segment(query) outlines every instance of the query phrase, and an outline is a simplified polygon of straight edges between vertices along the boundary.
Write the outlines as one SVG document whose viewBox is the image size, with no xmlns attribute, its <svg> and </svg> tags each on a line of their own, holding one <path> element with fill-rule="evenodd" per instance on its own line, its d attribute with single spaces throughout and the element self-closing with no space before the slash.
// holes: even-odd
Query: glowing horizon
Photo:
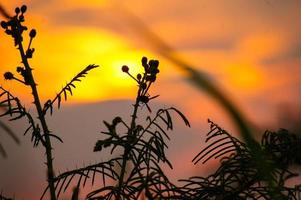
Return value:
<svg viewBox="0 0 301 200">
<path fill-rule="evenodd" d="M 67 113 L 76 113 L 75 123 L 68 121 L 63 111 L 51 118 L 52 128 L 60 133 L 66 130 L 70 137 L 62 156 L 56 156 L 58 169 L 65 168 L 64 162 L 70 162 L 68 167 L 72 167 L 77 157 L 86 156 L 91 160 L 99 159 L 90 155 L 91 141 L 98 137 L 95 132 L 99 131 L 101 120 L 112 120 L 101 117 L 104 112 L 111 117 L 111 109 L 130 108 L 119 102 L 115 105 L 98 103 L 99 110 L 90 103 L 122 99 L 133 99 L 136 94 L 137 84 L 121 71 L 121 65 L 128 65 L 133 76 L 140 72 L 142 55 L 152 59 L 158 59 L 160 72 L 156 85 L 152 88 L 151 95 L 161 95 L 156 101 L 164 105 L 177 107 L 194 123 L 190 132 L 180 128 L 181 138 L 176 139 L 175 144 L 182 144 L 180 153 L 177 146 L 170 153 L 175 162 L 178 171 L 169 173 L 185 174 L 184 169 L 195 170 L 190 162 L 181 167 L 181 160 L 192 155 L 199 149 L 189 149 L 200 145 L 207 127 L 205 123 L 207 118 L 213 119 L 231 133 L 231 121 L 228 116 L 210 96 L 201 92 L 186 80 L 185 74 L 170 61 L 154 51 L 152 47 L 154 41 L 146 41 L 141 33 L 137 33 L 131 20 L 120 11 L 127 10 L 137 16 L 153 31 L 175 50 L 173 51 L 209 77 L 243 112 L 254 126 L 261 128 L 280 127 L 278 108 L 284 104 L 284 111 L 289 111 L 291 105 L 293 112 L 301 111 L 300 97 L 301 73 L 301 27 L 296 19 L 301 18 L 301 0 L 283 1 L 252 1 L 222 0 L 218 2 L 193 0 L 188 3 L 177 0 L 156 0 L 148 1 L 130 0 L 126 2 L 119 0 L 110 1 L 104 0 L 52 0 L 48 1 L 30 0 L 3 1 L 2 5 L 9 11 L 13 11 L 15 6 L 27 4 L 26 25 L 37 30 L 37 36 L 31 45 L 36 49 L 33 58 L 29 60 L 32 66 L 42 102 L 55 97 L 56 93 L 79 72 L 91 63 L 101 66 L 91 71 L 81 82 L 77 82 L 72 97 L 68 98 L 66 109 Z M 0 33 L 0 84 L 12 92 L 32 108 L 30 89 L 14 81 L 4 81 L 3 72 L 10 71 L 17 75 L 16 66 L 20 65 L 20 58 L 13 44 L 13 39 L 5 34 L 1 28 Z M 90 139 L 86 144 L 78 155 L 73 155 L 86 137 Z M 89 116 L 80 109 L 85 108 L 94 116 L 93 120 L 85 121 Z M 24 163 L 31 172 L 38 168 L 31 168 L 31 163 Z M 23 194 L 33 195 L 29 187 Z M 36 188 L 41 188 L 39 180 L 35 179 Z M 68 125 L 56 123 L 59 118 Z M 208 170 L 198 167 L 200 173 Z M 89 126 L 97 123 L 97 127 L 94 129 Z M 23 40 L 27 47 L 28 37 Z M 81 129 L 83 133 L 73 134 Z M 39 168 L 39 174 L 45 173 Z M 103 113 L 95 114 L 102 109 Z M 109 106 L 108 110 L 102 105 Z M 189 136 L 195 136 L 192 140 Z"/>
</svg>

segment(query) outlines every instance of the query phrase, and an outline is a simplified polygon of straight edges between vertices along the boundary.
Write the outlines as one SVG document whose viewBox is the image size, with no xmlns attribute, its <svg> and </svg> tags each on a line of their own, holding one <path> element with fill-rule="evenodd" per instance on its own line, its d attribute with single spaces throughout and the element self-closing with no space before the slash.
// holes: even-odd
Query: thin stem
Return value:
<svg viewBox="0 0 301 200">
<path fill-rule="evenodd" d="M 118 184 L 118 190 L 119 192 L 117 198 L 119 200 L 121 199 L 121 191 L 122 185 L 124 181 L 125 172 L 127 164 L 127 160 L 129 153 L 130 146 L 126 146 L 124 150 L 123 157 L 122 165 L 120 174 Z M 128 132 L 129 135 L 132 135 L 132 131 L 133 131 L 136 125 L 136 121 L 139 104 L 139 99 L 142 89 L 140 85 L 139 84 L 139 89 L 137 94 L 136 101 L 134 105 L 134 108 L 133 113 L 131 117 L 131 123 L 130 128 Z M 143 81 L 145 77 L 145 74 L 142 80 Z"/>
<path fill-rule="evenodd" d="M 22 63 L 24 64 L 26 72 L 27 77 L 32 90 L 32 94 L 34 98 L 34 102 L 38 115 L 38 117 L 41 123 L 44 135 L 45 135 L 45 140 L 46 144 L 45 145 L 47 161 L 47 170 L 49 190 L 50 189 L 51 200 L 56 200 L 55 188 L 54 183 L 54 174 L 53 165 L 52 150 L 51 141 L 49 135 L 50 132 L 47 125 L 46 121 L 45 116 L 43 112 L 38 92 L 34 78 L 32 73 L 32 69 L 31 69 L 26 56 L 21 40 L 18 39 L 18 48 L 22 59 Z M 21 34 L 19 31 L 19 36 L 21 39 Z"/>
<path fill-rule="evenodd" d="M 23 84 L 27 84 L 25 82 L 15 77 L 13 77 L 13 79 Z"/>
<path fill-rule="evenodd" d="M 138 80 L 132 75 L 128 72 L 126 72 L 129 76 L 135 80 L 138 84 L 140 83 L 139 80 Z"/>
<path fill-rule="evenodd" d="M 30 39 L 27 49 L 28 51 L 30 48 L 32 43 L 33 37 L 30 37 Z"/>
</svg>

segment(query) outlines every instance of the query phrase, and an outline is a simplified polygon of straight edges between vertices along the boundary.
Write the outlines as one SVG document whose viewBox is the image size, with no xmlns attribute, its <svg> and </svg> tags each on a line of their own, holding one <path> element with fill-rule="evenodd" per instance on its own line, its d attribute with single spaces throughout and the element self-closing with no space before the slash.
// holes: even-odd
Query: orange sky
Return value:
<svg viewBox="0 0 301 200">
<path fill-rule="evenodd" d="M 28 4 L 27 23 L 28 27 L 37 29 L 37 36 L 32 45 L 36 50 L 34 57 L 31 61 L 42 99 L 46 100 L 53 97 L 75 74 L 89 64 L 97 64 L 101 67 L 93 71 L 82 82 L 78 84 L 73 97 L 68 100 L 67 104 L 71 106 L 77 103 L 88 103 L 121 99 L 132 99 L 135 94 L 135 83 L 121 72 L 120 67 L 125 64 L 129 65 L 132 72 L 136 74 L 139 70 L 141 56 L 145 56 L 160 60 L 160 73 L 158 84 L 152 91 L 154 95 L 160 94 L 160 104 L 177 106 L 186 113 L 188 118 L 194 122 L 200 122 L 201 125 L 195 125 L 196 131 L 207 130 L 205 120 L 209 118 L 221 123 L 225 128 L 233 128 L 225 112 L 208 96 L 202 93 L 187 82 L 180 71 L 169 61 L 154 51 L 151 42 L 144 39 L 142 35 L 136 32 L 128 18 L 123 14 L 122 10 L 128 10 L 136 15 L 177 52 L 220 86 L 243 111 L 252 122 L 257 125 L 267 124 L 267 128 L 279 126 L 276 115 L 280 105 L 291 105 L 300 110 L 301 90 L 301 26 L 299 20 L 301 16 L 301 0 L 254 0 L 250 1 L 238 0 L 222 0 L 218 1 L 204 0 L 192 0 L 184 2 L 180 0 L 155 0 L 142 2 L 137 0 L 52 0 L 46 1 L 31 0 L 0 1 L 11 12 L 16 5 Z M 14 71 L 19 62 L 18 52 L 14 49 L 12 39 L 2 32 L 0 36 L 0 75 L 9 70 Z M 5 81 L 0 77 L 0 84 L 17 94 L 27 103 L 31 101 L 28 91 L 21 84 Z M 185 157 L 187 151 L 180 154 Z"/>
<path fill-rule="evenodd" d="M 180 73 L 170 73 L 177 70 L 166 60 L 151 50 L 151 41 L 144 41 L 142 36 L 137 34 L 128 19 L 120 10 L 125 9 L 138 16 L 153 30 L 185 58 L 205 72 L 224 87 L 236 101 L 243 103 L 244 99 L 256 97 L 266 91 L 270 91 L 277 87 L 282 87 L 298 80 L 300 76 L 295 73 L 295 66 L 300 64 L 301 44 L 299 37 L 300 27 L 296 20 L 301 15 L 298 9 L 301 2 L 294 0 L 288 2 L 260 0 L 247 2 L 235 0 L 214 2 L 208 1 L 192 1 L 188 4 L 184 4 L 180 1 L 152 1 L 142 4 L 133 0 L 125 2 L 116 0 L 112 1 L 88 1 L 52 0 L 46 2 L 26 0 L 28 1 L 13 1 L 2 3 L 6 8 L 11 10 L 16 5 L 26 2 L 30 8 L 27 17 L 29 26 L 38 29 L 38 36 L 33 45 L 37 50 L 31 62 L 34 68 L 41 95 L 44 99 L 51 98 L 68 81 L 79 71 L 87 65 L 92 63 L 99 64 L 100 68 L 91 73 L 85 81 L 79 85 L 71 102 L 91 102 L 113 99 L 130 98 L 135 85 L 121 73 L 119 69 L 121 65 L 128 64 L 132 71 L 137 71 L 142 55 L 159 58 L 161 62 L 161 81 L 171 83 L 176 79 L 182 79 Z M 9 59 L 0 59 L 0 74 L 9 69 L 13 70 L 14 66 L 18 65 L 17 53 L 12 46 L 12 40 L 8 39 L 6 35 L 0 34 L 1 43 L 0 50 L 2 56 Z M 7 87 L 17 89 L 16 93 L 24 93 L 21 86 L 5 82 L 2 78 L 1 84 Z M 279 68 L 287 68 L 281 75 L 270 77 L 274 73 L 279 73 Z M 173 96 L 167 90 L 167 96 Z M 50 76 L 52 84 L 48 84 Z"/>
</svg>

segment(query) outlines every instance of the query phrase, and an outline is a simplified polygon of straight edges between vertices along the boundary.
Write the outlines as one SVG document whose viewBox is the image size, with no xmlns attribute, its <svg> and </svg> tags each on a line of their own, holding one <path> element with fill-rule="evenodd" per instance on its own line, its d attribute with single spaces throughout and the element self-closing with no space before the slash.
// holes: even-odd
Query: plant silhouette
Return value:
<svg viewBox="0 0 301 200">
<path fill-rule="evenodd" d="M 207 136 L 206 142 L 212 142 L 193 158 L 193 162 L 197 165 L 201 160 L 203 164 L 212 159 L 220 159 L 221 165 L 214 173 L 207 177 L 193 177 L 187 180 L 181 180 L 186 183 L 183 190 L 187 199 L 237 199 L 298 199 L 301 190 L 300 186 L 290 187 L 286 185 L 287 180 L 299 175 L 292 171 L 288 168 L 294 164 L 300 165 L 300 148 L 301 140 L 287 130 L 281 129 L 277 132 L 266 131 L 262 137 L 261 146 L 265 158 L 272 175 L 273 187 L 266 184 L 265 175 L 262 173 L 267 173 L 262 169 L 258 169 L 256 165 L 256 160 L 250 149 L 245 143 L 234 137 L 214 123 L 209 120 L 210 130 Z"/>
<path fill-rule="evenodd" d="M 180 111 L 173 107 L 157 110 L 154 116 L 147 116 L 144 124 L 138 124 L 137 119 L 139 115 L 139 107 L 146 107 L 149 114 L 153 114 L 149 102 L 159 96 L 150 96 L 149 91 L 151 87 L 155 82 L 157 78 L 159 61 L 155 60 L 149 60 L 145 57 L 142 57 L 142 65 L 144 70 L 143 74 L 132 75 L 128 66 L 122 66 L 122 71 L 130 76 L 136 82 L 138 86 L 136 99 L 134 104 L 130 122 L 125 122 L 122 118 L 118 116 L 113 119 L 111 123 L 104 121 L 107 130 L 101 133 L 108 137 L 95 143 L 94 151 L 102 151 L 107 148 L 111 149 L 111 154 L 118 150 L 122 151 L 121 155 L 113 158 L 108 161 L 66 172 L 58 176 L 56 180 L 56 187 L 59 195 L 63 187 L 67 189 L 71 181 L 77 177 L 77 189 L 80 185 L 85 186 L 87 179 L 90 177 L 93 185 L 97 173 L 100 174 L 103 182 L 103 187 L 91 192 L 87 195 L 87 199 L 139 199 L 143 197 L 150 199 L 168 199 L 174 196 L 177 191 L 175 185 L 171 183 L 161 168 L 160 163 L 165 163 L 172 169 L 172 165 L 166 156 L 165 150 L 168 146 L 166 140 L 170 140 L 167 131 L 173 129 L 172 113 L 176 114 L 182 119 L 186 126 L 190 126 L 188 120 Z M 106 184 L 106 179 L 110 179 L 111 185 Z"/>
<path fill-rule="evenodd" d="M 54 177 L 55 179 L 54 171 L 51 140 L 56 139 L 62 142 L 59 136 L 52 134 L 48 127 L 46 119 L 46 115 L 48 108 L 52 112 L 52 107 L 55 102 L 58 102 L 58 107 L 60 107 L 62 96 L 63 94 L 66 101 L 67 99 L 67 95 L 72 93 L 72 88 L 75 88 L 74 82 L 78 81 L 87 74 L 88 71 L 99 66 L 96 65 L 90 65 L 72 79 L 56 96 L 53 100 L 48 100 L 42 107 L 37 87 L 29 60 L 32 59 L 35 50 L 32 46 L 32 43 L 37 33 L 35 29 L 31 29 L 29 33 L 29 40 L 28 47 L 24 49 L 24 33 L 29 29 L 24 25 L 25 19 L 25 14 L 27 10 L 27 6 L 24 5 L 15 9 L 15 15 L 11 17 L 7 14 L 7 20 L 1 22 L 1 26 L 7 35 L 13 38 L 15 46 L 19 52 L 21 59 L 21 66 L 16 66 L 17 77 L 11 72 L 6 72 L 3 77 L 8 80 L 18 81 L 26 87 L 30 87 L 34 101 L 33 104 L 35 105 L 38 117 L 38 122 L 32 115 L 22 104 L 20 100 L 6 89 L 0 86 L 0 95 L 1 99 L 0 106 L 6 108 L 6 109 L 0 116 L 10 116 L 11 121 L 26 117 L 29 123 L 29 127 L 25 130 L 24 135 L 31 132 L 31 140 L 33 143 L 34 147 L 38 146 L 41 142 L 46 152 L 47 177 L 48 185 L 50 189 L 50 195 L 52 200 L 56 199 L 54 184 Z M 2 10 L 2 13 L 7 13 Z"/>
<path fill-rule="evenodd" d="M 90 70 L 96 69 L 98 65 L 89 65 L 75 76 L 51 99 L 42 104 L 29 60 L 33 57 L 35 50 L 32 46 L 33 41 L 37 34 L 35 29 L 29 30 L 29 37 L 28 48 L 24 48 L 24 34 L 28 29 L 24 24 L 27 7 L 24 5 L 15 9 L 15 15 L 10 17 L 0 5 L 0 11 L 7 19 L 1 22 L 1 26 L 7 35 L 13 38 L 14 45 L 20 53 L 21 65 L 16 67 L 17 76 L 11 72 L 4 73 L 4 79 L 18 82 L 26 87 L 30 87 L 34 101 L 36 113 L 29 112 L 19 98 L 0 85 L 0 107 L 2 111 L 0 117 L 8 117 L 12 121 L 24 118 L 28 119 L 28 128 L 24 131 L 24 135 L 31 134 L 31 140 L 34 147 L 42 145 L 46 153 L 47 179 L 48 184 L 41 196 L 42 200 L 48 193 L 51 200 L 59 199 L 61 194 L 69 188 L 74 186 L 71 200 L 79 199 L 80 188 L 85 186 L 88 181 L 97 188 L 87 194 L 86 199 L 128 200 L 145 199 L 203 199 L 207 200 L 270 199 L 276 200 L 291 199 L 299 199 L 300 193 L 300 186 L 290 187 L 286 183 L 292 178 L 298 176 L 290 167 L 301 164 L 301 139 L 284 129 L 274 132 L 266 131 L 263 135 L 260 143 L 252 139 L 246 126 L 246 133 L 242 133 L 244 143 L 209 120 L 210 129 L 206 140 L 209 144 L 198 153 L 192 160 L 193 164 L 205 163 L 212 159 L 220 159 L 220 165 L 216 171 L 207 177 L 196 176 L 179 180 L 179 185 L 172 183 L 163 170 L 161 165 L 172 168 L 172 164 L 167 156 L 166 151 L 168 147 L 169 133 L 174 127 L 173 115 L 180 118 L 186 126 L 190 128 L 190 124 L 184 114 L 174 107 L 162 108 L 155 111 L 150 103 L 160 95 L 152 95 L 150 90 L 157 80 L 159 73 L 159 61 L 146 58 L 141 59 L 142 74 L 132 74 L 130 68 L 125 65 L 121 67 L 122 72 L 129 76 L 137 85 L 137 91 L 129 121 L 117 116 L 109 122 L 103 120 L 106 130 L 100 133 L 106 138 L 97 140 L 93 149 L 95 152 L 102 153 L 106 150 L 110 151 L 110 159 L 55 175 L 54 170 L 52 142 L 55 139 L 62 142 L 61 138 L 49 130 L 46 116 L 52 114 L 55 104 L 59 109 L 63 101 L 67 100 L 73 93 L 76 82 L 80 82 Z M 17 138 L 2 121 L 0 125 L 17 143 Z M 0 193 L 0 200 L 10 199 Z M 5 151 L 0 143 L 0 151 L 5 156 Z M 195 81 L 199 83 L 201 81 L 196 74 Z M 192 73 L 193 69 L 188 66 L 187 70 Z M 243 131 L 244 122 L 240 127 Z M 146 113 L 146 119 L 141 119 Z"/>
</svg>

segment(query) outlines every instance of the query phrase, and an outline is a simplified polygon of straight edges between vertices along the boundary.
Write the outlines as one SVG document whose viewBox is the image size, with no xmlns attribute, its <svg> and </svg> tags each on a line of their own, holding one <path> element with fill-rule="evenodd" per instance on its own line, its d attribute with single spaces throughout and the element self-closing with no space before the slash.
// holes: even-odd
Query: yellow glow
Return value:
<svg viewBox="0 0 301 200">
<path fill-rule="evenodd" d="M 53 98 L 56 93 L 80 71 L 90 64 L 98 64 L 100 67 L 91 71 L 81 83 L 76 83 L 77 87 L 74 91 L 74 97 L 72 97 L 72 102 L 91 101 L 97 101 L 107 99 L 129 98 L 133 96 L 136 83 L 126 74 L 121 71 L 121 65 L 129 65 L 130 71 L 135 77 L 141 65 L 141 57 L 144 55 L 149 55 L 149 53 L 141 50 L 133 50 L 129 44 L 121 38 L 109 33 L 99 30 L 68 27 L 63 29 L 40 33 L 38 31 L 38 37 L 34 40 L 33 45 L 36 50 L 34 58 L 30 60 L 31 64 L 34 69 L 34 74 L 40 90 L 41 97 L 44 99 Z M 19 62 L 18 52 L 13 48 L 8 52 L 1 48 L 0 50 L 12 58 L 1 62 L 5 67 L 0 69 L 2 73 L 8 70 L 16 73 L 14 68 Z M 17 94 L 25 92 L 19 84 L 14 90 Z M 5 81 L 5 85 L 12 84 L 11 81 Z M 13 45 L 10 40 L 7 45 Z M 9 64 L 13 60 L 15 64 Z M 6 37 L 4 41 L 9 40 Z M 32 99 L 28 95 L 27 98 Z"/>
<path fill-rule="evenodd" d="M 226 75 L 227 79 L 234 88 L 237 88 L 245 90 L 251 90 L 256 91 L 256 89 L 258 89 L 262 87 L 263 83 L 263 75 L 260 71 L 260 70 L 255 67 L 257 66 L 244 62 L 240 62 L 242 63 L 237 63 L 229 64 L 227 67 Z"/>
</svg>

